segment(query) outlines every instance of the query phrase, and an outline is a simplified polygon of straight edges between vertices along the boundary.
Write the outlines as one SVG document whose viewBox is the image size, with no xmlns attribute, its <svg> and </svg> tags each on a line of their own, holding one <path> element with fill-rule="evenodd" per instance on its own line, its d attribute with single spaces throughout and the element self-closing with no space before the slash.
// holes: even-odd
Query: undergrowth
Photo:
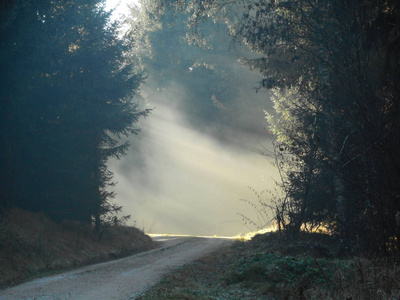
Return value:
<svg viewBox="0 0 400 300">
<path fill-rule="evenodd" d="M 152 248 L 154 246 L 152 240 L 137 228 L 124 226 L 111 226 L 104 232 L 99 233 L 94 231 L 93 227 L 82 225 L 76 222 L 65 222 L 59 224 L 52 221 L 42 214 L 29 212 L 18 209 L 14 209 L 0 215 L 0 287 L 11 286 L 32 278 L 53 272 L 74 268 L 93 263 L 109 260 Z"/>
<path fill-rule="evenodd" d="M 294 242 L 277 233 L 268 233 L 257 236 L 248 242 L 235 242 L 231 247 L 223 248 L 212 254 L 165 277 L 163 281 L 138 299 L 142 300 L 165 299 L 285 299 L 347 299 L 351 300 L 360 299 L 400 299 L 400 270 L 397 259 L 391 258 L 368 259 L 358 256 L 341 254 L 340 247 L 332 237 L 320 234 L 303 234 L 301 239 Z"/>
</svg>

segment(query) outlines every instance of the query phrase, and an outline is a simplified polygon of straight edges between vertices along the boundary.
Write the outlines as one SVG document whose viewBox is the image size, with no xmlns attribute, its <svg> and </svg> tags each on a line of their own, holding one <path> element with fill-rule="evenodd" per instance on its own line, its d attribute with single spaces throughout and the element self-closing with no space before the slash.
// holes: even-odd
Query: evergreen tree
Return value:
<svg viewBox="0 0 400 300">
<path fill-rule="evenodd" d="M 215 31 L 215 24 L 211 22 L 204 24 L 203 30 L 213 36 L 206 41 L 200 38 L 189 35 L 186 20 L 190 15 L 175 9 L 174 1 L 160 1 L 149 0 L 141 2 L 141 9 L 137 11 L 133 9 L 131 15 L 127 20 L 130 26 L 129 34 L 136 46 L 137 53 L 150 78 L 151 90 L 169 94 L 175 94 L 177 89 L 181 89 L 184 100 L 176 99 L 170 99 L 169 105 L 180 104 L 179 109 L 185 112 L 189 122 L 200 130 L 207 126 L 216 128 L 222 124 L 229 126 L 236 126 L 236 117 L 241 113 L 232 101 L 238 93 L 238 88 L 236 83 L 240 80 L 234 70 L 236 66 L 231 64 L 229 58 L 221 61 L 221 56 L 231 57 L 235 54 L 229 52 L 229 39 L 225 39 L 228 33 L 226 26 L 221 25 L 219 29 Z"/>
<path fill-rule="evenodd" d="M 136 125 L 139 117 L 148 115 L 149 110 L 140 111 L 131 98 L 143 79 L 143 73 L 133 72 L 132 61 L 123 57 L 129 48 L 117 35 L 117 25 L 109 22 L 110 13 L 104 11 L 100 1 L 61 1 L 31 1 L 18 5 L 13 19 L 2 27 L 1 67 L 2 77 L 7 79 L 1 86 L 2 103 L 6 115 L 1 124 L 1 140 L 6 146 L 2 148 L 2 177 L 7 178 L 2 183 L 2 205 L 15 206 L 38 211 L 44 211 L 56 219 L 73 219 L 88 223 L 95 217 L 98 228 L 101 215 L 107 212 L 108 202 L 113 195 L 106 189 L 112 177 L 106 166 L 107 159 L 112 156 L 121 157 L 127 148 L 127 144 L 118 145 L 118 137 L 138 132 Z"/>
<path fill-rule="evenodd" d="M 260 72 L 265 77 L 260 86 L 270 89 L 274 88 L 277 94 L 279 106 L 276 111 L 282 120 L 271 124 L 278 140 L 277 147 L 287 146 L 288 159 L 295 158 L 294 163 L 287 164 L 284 178 L 288 184 L 290 212 L 289 220 L 295 229 L 314 221 L 330 225 L 331 231 L 367 249 L 378 250 L 396 249 L 392 245 L 399 240 L 399 173 L 399 114 L 399 49 L 400 43 L 398 27 L 400 13 L 398 1 L 368 1 L 350 0 L 313 1 L 303 0 L 271 1 L 267 0 L 245 1 L 206 0 L 202 1 L 175 1 L 176 5 L 191 15 L 189 22 L 196 28 L 209 17 L 227 22 L 233 38 L 245 44 L 262 57 L 255 59 L 242 59 L 243 63 Z M 318 201 L 312 201 L 320 192 L 319 183 L 330 192 Z M 290 128 L 279 128 L 282 123 L 288 123 Z"/>
</svg>

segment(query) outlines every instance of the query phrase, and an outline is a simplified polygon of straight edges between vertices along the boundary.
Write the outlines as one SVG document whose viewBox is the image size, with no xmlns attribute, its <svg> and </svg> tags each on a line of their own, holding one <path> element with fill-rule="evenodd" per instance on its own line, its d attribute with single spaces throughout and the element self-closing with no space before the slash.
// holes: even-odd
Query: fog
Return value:
<svg viewBox="0 0 400 300">
<path fill-rule="evenodd" d="M 261 225 L 257 218 L 253 207 L 240 199 L 254 202 L 258 200 L 252 189 L 260 192 L 266 189 L 273 189 L 276 174 L 266 157 L 258 154 L 256 150 L 268 145 L 268 141 L 263 116 L 263 109 L 266 105 L 265 94 L 258 94 L 251 90 L 245 95 L 238 95 L 237 101 L 246 101 L 250 103 L 242 120 L 237 120 L 237 128 L 218 126 L 218 131 L 213 127 L 201 126 L 201 129 L 193 127 L 193 122 L 188 121 L 188 117 L 182 109 L 185 93 L 177 85 L 169 90 L 175 92 L 173 95 L 160 92 L 152 92 L 150 102 L 155 108 L 152 114 L 141 123 L 142 133 L 131 138 L 131 147 L 127 156 L 118 161 L 110 161 L 110 168 L 115 174 L 114 178 L 118 183 L 114 190 L 117 192 L 116 202 L 124 206 L 124 214 L 130 214 L 132 218 L 131 223 L 143 229 L 148 233 L 160 233 L 202 235 L 216 235 L 231 236 L 248 232 L 256 228 L 245 225 L 240 214 L 244 214 Z M 242 91 L 248 91 L 245 83 Z M 175 101 L 171 101 L 170 97 L 174 97 Z M 249 84 L 253 82 L 250 77 Z"/>
<path fill-rule="evenodd" d="M 237 62 L 239 57 L 253 55 L 244 47 L 235 47 L 235 51 L 230 51 L 231 41 L 224 26 L 215 27 L 211 22 L 206 27 L 213 34 L 209 42 L 214 46 L 210 51 L 182 43 L 185 32 L 184 17 L 169 14 L 160 22 L 173 22 L 174 26 L 165 23 L 161 31 L 149 31 L 152 57 L 141 57 L 146 63 L 147 78 L 136 99 L 144 106 L 154 109 L 151 115 L 140 124 L 142 130 L 140 134 L 129 138 L 131 146 L 127 155 L 120 160 L 110 160 L 109 169 L 114 172 L 114 180 L 119 183 L 113 188 L 117 195 L 115 201 L 124 207 L 123 215 L 131 215 L 131 224 L 143 229 L 148 233 L 158 233 L 231 236 L 257 229 L 244 223 L 240 214 L 244 215 L 261 226 L 266 224 L 258 219 L 255 209 L 245 201 L 258 202 L 255 191 L 273 190 L 278 176 L 266 157 L 258 154 L 258 150 L 270 146 L 263 111 L 271 106 L 268 95 L 265 91 L 255 92 L 261 78 L 258 73 L 250 71 Z M 270 203 L 270 199 L 263 197 L 264 202 Z"/>
</svg>

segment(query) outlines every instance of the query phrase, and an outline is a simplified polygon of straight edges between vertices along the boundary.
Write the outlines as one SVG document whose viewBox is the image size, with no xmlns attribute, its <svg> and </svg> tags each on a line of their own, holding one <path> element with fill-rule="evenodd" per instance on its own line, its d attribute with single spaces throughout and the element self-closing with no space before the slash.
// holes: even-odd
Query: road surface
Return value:
<svg viewBox="0 0 400 300">
<path fill-rule="evenodd" d="M 57 275 L 39 279 L 0 291 L 0 299 L 13 300 L 11 299 L 26 300 L 41 299 L 45 300 L 86 299 L 117 299 L 121 300 L 128 299 L 134 299 L 159 281 L 166 274 L 179 267 L 203 256 L 230 242 L 228 239 L 211 238 L 184 237 L 158 238 L 162 247 L 121 259 L 89 266 Z"/>
</svg>

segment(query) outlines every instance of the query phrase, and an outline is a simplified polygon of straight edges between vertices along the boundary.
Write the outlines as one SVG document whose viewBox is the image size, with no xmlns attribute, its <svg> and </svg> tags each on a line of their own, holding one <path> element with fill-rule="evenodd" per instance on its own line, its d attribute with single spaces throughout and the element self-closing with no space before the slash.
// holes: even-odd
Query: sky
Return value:
<svg viewBox="0 0 400 300">
<path fill-rule="evenodd" d="M 242 214 L 262 226 L 266 222 L 258 218 L 256 210 L 247 201 L 257 203 L 258 199 L 255 193 L 261 193 L 263 201 L 270 204 L 270 200 L 263 191 L 274 190 L 277 177 L 276 171 L 266 157 L 259 154 L 257 150 L 270 145 L 267 133 L 263 110 L 270 104 L 266 93 L 256 93 L 255 89 L 261 76 L 237 64 L 236 57 L 230 54 L 220 58 L 226 60 L 225 64 L 235 66 L 231 69 L 238 74 L 234 83 L 236 94 L 230 101 L 232 107 L 240 109 L 240 114 L 232 115 L 229 123 L 208 122 L 207 116 L 194 121 L 190 111 L 189 91 L 178 82 L 168 82 L 168 92 L 154 89 L 153 78 L 149 69 L 149 77 L 141 88 L 142 92 L 149 95 L 147 106 L 155 108 L 150 116 L 139 123 L 142 129 L 141 134 L 128 138 L 131 146 L 127 155 L 120 160 L 110 160 L 109 169 L 114 172 L 114 180 L 118 183 L 114 189 L 117 194 L 115 201 L 123 207 L 123 215 L 131 215 L 130 225 L 134 225 L 149 233 L 164 233 L 173 234 L 234 236 L 258 229 L 243 222 Z M 266 218 L 273 218 L 270 213 Z"/>
<path fill-rule="evenodd" d="M 117 18 L 118 18 L 119 15 L 123 15 L 126 14 L 127 10 L 127 4 L 132 5 L 140 6 L 139 0 L 106 0 L 105 2 L 107 11 L 108 10 L 115 9 L 114 13 L 114 17 Z"/>
</svg>

